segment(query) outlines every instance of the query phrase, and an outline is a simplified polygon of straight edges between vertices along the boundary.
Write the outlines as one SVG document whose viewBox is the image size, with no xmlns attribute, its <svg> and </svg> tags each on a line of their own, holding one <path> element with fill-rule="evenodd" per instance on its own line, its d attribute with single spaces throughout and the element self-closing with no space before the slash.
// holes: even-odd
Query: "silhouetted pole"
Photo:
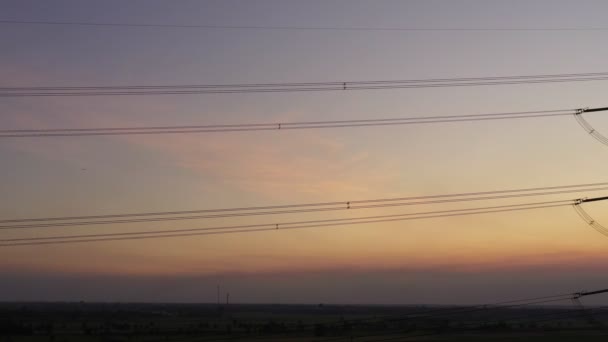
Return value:
<svg viewBox="0 0 608 342">
<path fill-rule="evenodd" d="M 608 107 L 604 107 L 600 108 L 588 108 L 581 110 L 586 113 L 591 112 L 608 111 Z"/>
<path fill-rule="evenodd" d="M 581 203 L 585 203 L 592 202 L 608 200 L 608 196 L 604 196 L 606 197 L 589 198 L 587 198 L 581 199 Z"/>
</svg>

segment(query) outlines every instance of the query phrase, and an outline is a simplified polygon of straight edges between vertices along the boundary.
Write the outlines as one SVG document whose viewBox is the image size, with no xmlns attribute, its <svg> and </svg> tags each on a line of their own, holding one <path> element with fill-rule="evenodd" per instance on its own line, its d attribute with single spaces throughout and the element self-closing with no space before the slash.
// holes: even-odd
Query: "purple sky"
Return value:
<svg viewBox="0 0 608 342">
<path fill-rule="evenodd" d="M 0 144 L 0 215 L 1 219 L 217 208 L 408 196 L 600 182 L 608 180 L 607 148 L 590 138 L 571 117 L 534 120 L 293 132 L 2 140 Z M 608 287 L 607 240 L 585 225 L 569 207 L 530 212 L 270 234 L 254 234 L 0 249 L 0 300 L 213 301 L 218 281 L 230 288 L 237 302 L 350 303 L 474 303 Z M 418 31 L 371 32 L 90 27 L 0 24 L 0 86 L 58 86 L 154 84 L 205 84 L 409 79 L 607 72 L 606 31 Z M 3 129 L 148 125 L 173 125 L 333 120 L 468 114 L 606 106 L 606 81 L 572 83 L 355 92 L 142 97 L 4 98 L 0 101 L 0 125 Z M 253 1 L 81 0 L 0 0 L 0 20 L 227 25 L 440 28 L 579 28 L 604 26 L 607 1 L 522 1 L 259 0 Z M 264 222 L 262 218 L 103 227 L 108 233 L 135 229 L 180 228 Z M 0 231 L 4 238 L 83 232 L 88 226 L 48 231 Z M 606 204 L 596 203 L 587 207 L 598 221 L 608 222 Z M 608 133 L 608 115 L 589 115 L 590 122 Z M 327 218 L 321 215 L 280 217 L 289 220 Z M 427 210 L 444 210 L 450 206 L 437 206 Z M 381 213 L 401 213 L 403 208 Z"/>
</svg>

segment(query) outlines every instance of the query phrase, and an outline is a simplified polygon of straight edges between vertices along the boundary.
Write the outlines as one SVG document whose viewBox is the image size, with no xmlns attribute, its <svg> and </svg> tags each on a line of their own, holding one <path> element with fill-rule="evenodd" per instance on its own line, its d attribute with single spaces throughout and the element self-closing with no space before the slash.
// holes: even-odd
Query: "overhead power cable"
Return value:
<svg viewBox="0 0 608 342">
<path fill-rule="evenodd" d="M 331 202 L 306 203 L 268 206 L 192 210 L 182 211 L 169 211 L 130 213 L 121 213 L 101 215 L 49 217 L 35 218 L 5 219 L 0 220 L 0 230 L 93 225 L 168 221 L 219 218 L 274 215 L 283 214 L 293 214 L 364 209 L 373 209 L 393 207 L 478 201 L 497 200 L 554 195 L 570 193 L 591 192 L 608 190 L 608 182 L 594 183 L 558 186 L 514 189 L 424 196 L 416 196 Z"/>
<path fill-rule="evenodd" d="M 604 111 L 608 111 L 608 106 L 603 108 L 591 108 L 579 109 L 575 115 L 575 117 L 580 126 L 586 131 L 594 138 L 604 145 L 608 146 L 608 138 L 600 133 L 595 129 L 584 119 L 583 114 L 586 113 Z"/>
<path fill-rule="evenodd" d="M 17 25 L 64 26 L 70 26 L 112 28 L 145 28 L 168 29 L 194 29 L 217 30 L 259 30 L 266 31 L 270 30 L 293 31 L 353 31 L 357 32 L 362 31 L 397 31 L 406 31 L 455 32 L 496 31 L 500 32 L 505 31 L 547 31 L 551 32 L 584 31 L 607 31 L 608 27 L 385 27 L 363 26 L 291 26 L 269 25 L 216 25 L 194 24 L 131 23 L 107 22 L 54 21 L 36 20 L 12 20 L 7 19 L 0 20 L 0 24 L 9 25 Z"/>
<path fill-rule="evenodd" d="M 608 200 L 608 197 L 598 197 L 596 198 L 588 198 L 580 199 L 574 203 L 573 207 L 579 216 L 590 226 L 596 230 L 596 231 L 605 236 L 608 237 L 608 228 L 599 223 L 584 210 L 581 204 L 585 203 L 603 201 Z"/>
<path fill-rule="evenodd" d="M 173 230 L 161 230 L 132 232 L 110 233 L 76 235 L 77 234 L 67 235 L 0 239 L 0 247 L 73 243 L 107 241 L 129 240 L 176 237 L 232 234 L 312 228 L 329 227 L 360 224 L 403 221 L 425 219 L 453 217 L 469 215 L 509 212 L 553 208 L 572 205 L 577 199 L 567 200 L 537 202 L 509 205 L 460 209 L 426 212 L 372 216 L 352 218 L 330 219 L 275 223 L 196 228 Z"/>
<path fill-rule="evenodd" d="M 8 129 L 0 130 L 0 138 L 47 137 L 94 136 L 174 134 L 261 131 L 278 131 L 308 129 L 337 128 L 423 124 L 452 123 L 497 120 L 541 118 L 572 115 L 577 113 L 577 109 L 516 112 L 464 115 L 421 117 L 399 118 L 365 119 L 298 122 L 288 122 L 245 124 L 195 125 L 131 127 L 76 128 L 40 129 Z"/>
<path fill-rule="evenodd" d="M 608 80 L 608 72 L 597 72 L 595 73 L 549 74 L 537 75 L 499 76 L 463 78 L 392 80 L 358 81 L 303 82 L 295 83 L 260 83 L 238 84 L 192 84 L 170 85 L 138 85 L 116 86 L 36 86 L 28 87 L 8 86 L 0 87 L 0 97 L 72 96 L 115 96 L 138 95 L 187 95 L 253 93 L 302 92 L 366 90 L 410 89 L 421 88 L 480 86 L 531 84 L 573 82 L 600 81 Z"/>
<path fill-rule="evenodd" d="M 201 125 L 160 126 L 77 128 L 27 129 L 6 129 L 0 130 L 0 138 L 64 137 L 100 136 L 131 135 L 183 134 L 194 133 L 246 132 L 251 131 L 287 131 L 305 129 L 343 128 L 381 126 L 470 122 L 500 120 L 542 118 L 573 115 L 581 126 L 597 140 L 608 145 L 608 138 L 604 137 L 589 125 L 582 116 L 582 113 L 608 111 L 608 108 L 595 108 L 591 109 L 570 109 L 535 111 L 495 113 L 461 115 L 399 118 L 363 119 L 324 121 L 292 122 L 260 123 Z"/>
</svg>

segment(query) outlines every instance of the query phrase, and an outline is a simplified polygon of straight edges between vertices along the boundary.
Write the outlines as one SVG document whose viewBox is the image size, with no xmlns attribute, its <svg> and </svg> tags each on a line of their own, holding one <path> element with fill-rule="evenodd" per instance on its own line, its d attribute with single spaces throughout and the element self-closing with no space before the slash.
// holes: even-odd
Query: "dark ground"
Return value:
<svg viewBox="0 0 608 342">
<path fill-rule="evenodd" d="M 416 340 L 439 341 L 608 341 L 608 310 L 592 308 L 583 311 L 578 307 L 451 307 L 427 306 L 349 306 L 327 305 L 272 305 L 156 304 L 46 303 L 0 303 L 0 341 L 26 342 L 115 341 L 180 342 L 203 341 L 408 341 Z"/>
</svg>

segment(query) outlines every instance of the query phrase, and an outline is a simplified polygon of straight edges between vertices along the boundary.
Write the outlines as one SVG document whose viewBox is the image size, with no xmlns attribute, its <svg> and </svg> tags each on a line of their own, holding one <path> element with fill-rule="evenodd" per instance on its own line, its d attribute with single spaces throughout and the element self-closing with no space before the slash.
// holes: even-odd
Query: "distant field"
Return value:
<svg viewBox="0 0 608 342">
<path fill-rule="evenodd" d="M 14 342 L 90 342 L 107 341 L 141 342 L 247 341 L 407 341 L 411 340 L 434 341 L 608 341 L 608 322 L 603 311 L 570 307 L 498 308 L 470 307 L 378 306 L 288 305 L 234 305 L 224 306 L 204 304 L 107 304 L 85 303 L 1 303 L 0 308 L 0 340 Z"/>
</svg>

